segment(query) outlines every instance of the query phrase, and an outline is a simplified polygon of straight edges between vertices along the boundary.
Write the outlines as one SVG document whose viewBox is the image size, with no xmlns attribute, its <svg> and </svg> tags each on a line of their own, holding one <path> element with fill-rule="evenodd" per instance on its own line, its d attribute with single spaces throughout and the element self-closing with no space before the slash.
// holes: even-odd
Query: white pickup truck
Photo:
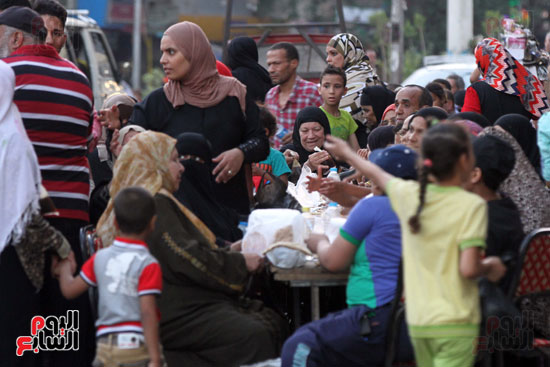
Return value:
<svg viewBox="0 0 550 367">
<path fill-rule="evenodd" d="M 60 55 L 70 60 L 84 72 L 90 81 L 94 96 L 94 104 L 97 108 L 101 107 L 105 98 L 112 93 L 122 91 L 122 87 L 119 84 L 120 81 L 115 60 L 112 51 L 102 30 L 93 19 L 88 16 L 89 12 L 86 10 L 68 10 L 68 15 L 66 23 L 67 42 Z"/>
</svg>

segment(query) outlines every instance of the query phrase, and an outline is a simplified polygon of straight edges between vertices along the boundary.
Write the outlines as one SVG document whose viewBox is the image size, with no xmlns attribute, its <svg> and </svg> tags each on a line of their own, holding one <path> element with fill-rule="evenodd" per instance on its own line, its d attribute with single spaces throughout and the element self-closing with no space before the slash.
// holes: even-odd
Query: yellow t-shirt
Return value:
<svg viewBox="0 0 550 367">
<path fill-rule="evenodd" d="M 406 315 L 411 337 L 437 337 L 478 336 L 480 319 L 480 303 L 477 281 L 465 278 L 460 274 L 459 265 L 461 250 L 471 247 L 485 247 L 488 221 L 487 206 L 483 199 L 458 187 L 446 187 L 428 184 L 425 203 L 420 215 L 421 231 L 413 235 L 408 224 L 409 219 L 416 212 L 419 201 L 419 183 L 395 178 L 388 183 L 385 191 L 390 199 L 391 204 L 401 223 L 403 247 L 405 298 L 406 296 Z"/>
</svg>

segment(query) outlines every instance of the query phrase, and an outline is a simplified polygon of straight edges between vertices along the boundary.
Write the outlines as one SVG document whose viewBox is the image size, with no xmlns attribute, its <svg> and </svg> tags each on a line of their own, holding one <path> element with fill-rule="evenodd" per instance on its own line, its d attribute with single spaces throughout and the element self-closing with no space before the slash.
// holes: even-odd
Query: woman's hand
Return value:
<svg viewBox="0 0 550 367">
<path fill-rule="evenodd" d="M 320 194 L 324 195 L 330 198 L 330 196 L 341 191 L 342 191 L 342 187 L 345 183 L 328 178 L 324 178 L 321 180 L 321 184 L 319 190 L 318 190 Z"/>
<path fill-rule="evenodd" d="M 216 157 L 211 160 L 217 164 L 212 173 L 216 178 L 216 183 L 225 183 L 235 176 L 241 168 L 244 161 L 244 153 L 238 148 L 233 148 L 222 153 Z"/>
<path fill-rule="evenodd" d="M 264 263 L 264 258 L 254 253 L 243 253 L 243 255 L 245 259 L 247 270 L 250 272 L 255 272 L 259 271 L 262 267 Z"/>
<path fill-rule="evenodd" d="M 369 150 L 370 149 L 364 148 L 366 149 L 361 149 L 357 150 L 357 154 L 362 158 L 366 160 L 368 156 Z"/>
<path fill-rule="evenodd" d="M 317 169 L 317 177 L 312 176 L 308 176 L 306 177 L 308 181 L 307 181 L 306 185 L 308 192 L 319 191 L 320 187 L 321 187 L 322 173 L 323 169 L 328 168 L 327 166 L 319 165 Z"/>
<path fill-rule="evenodd" d="M 285 158 L 286 162 L 289 167 L 292 167 L 292 164 L 294 160 L 299 160 L 299 154 L 293 150 L 287 149 L 283 154 Z"/>
<path fill-rule="evenodd" d="M 120 116 L 120 112 L 117 106 L 113 105 L 110 109 L 103 109 L 98 112 L 98 119 L 102 126 L 106 127 L 110 130 L 120 129 L 121 127 Z"/>
<path fill-rule="evenodd" d="M 482 264 L 487 270 L 486 276 L 489 281 L 494 282 L 498 282 L 506 273 L 507 268 L 503 263 L 499 257 L 494 256 L 490 256 L 482 260 Z"/>
<path fill-rule="evenodd" d="M 237 240 L 239 241 L 233 242 L 230 246 L 230 251 L 239 252 L 243 251 L 242 250 L 242 240 Z"/>
<path fill-rule="evenodd" d="M 313 233 L 305 240 L 305 242 L 307 246 L 313 253 L 317 253 L 318 244 L 323 240 L 329 241 L 327 236 L 323 234 Z"/>
<path fill-rule="evenodd" d="M 326 151 L 321 151 L 310 154 L 306 163 L 310 168 L 313 171 L 317 171 L 317 170 L 320 164 L 324 162 L 330 159 L 332 159 L 331 158 L 330 154 Z"/>
<path fill-rule="evenodd" d="M 283 145 L 284 144 L 288 144 L 292 142 L 292 138 L 293 132 L 289 132 L 281 139 Z"/>
<path fill-rule="evenodd" d="M 347 161 L 347 159 L 355 154 L 350 147 L 346 141 L 327 134 L 324 146 L 336 159 L 343 161 Z"/>
<path fill-rule="evenodd" d="M 120 134 L 118 129 L 115 129 L 113 133 L 112 138 L 110 144 L 110 150 L 115 159 L 119 156 L 122 149 L 122 145 L 120 144 L 118 140 L 119 140 Z"/>
</svg>

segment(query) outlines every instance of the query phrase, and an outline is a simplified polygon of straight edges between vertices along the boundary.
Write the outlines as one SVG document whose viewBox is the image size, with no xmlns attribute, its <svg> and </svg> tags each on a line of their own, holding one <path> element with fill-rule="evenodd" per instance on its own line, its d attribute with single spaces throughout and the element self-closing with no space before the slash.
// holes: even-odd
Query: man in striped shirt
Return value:
<svg viewBox="0 0 550 367">
<path fill-rule="evenodd" d="M 0 58 L 11 66 L 16 76 L 14 100 L 21 114 L 25 128 L 37 155 L 42 177 L 42 183 L 48 192 L 59 213 L 57 217 L 47 217 L 48 221 L 67 238 L 75 254 L 78 265 L 83 265 L 79 242 L 79 229 L 88 223 L 88 205 L 90 186 L 90 177 L 87 156 L 87 141 L 91 131 L 91 116 L 93 105 L 93 95 L 87 78 L 74 64 L 60 57 L 55 48 L 44 43 L 47 33 L 42 19 L 39 14 L 29 8 L 14 6 L 0 12 Z M 81 354 L 89 346 L 81 339 L 89 320 L 83 318 L 89 315 L 89 305 L 85 296 L 75 302 L 68 304 L 61 301 L 57 284 L 45 284 L 44 289 L 51 313 L 64 314 L 64 309 L 80 309 L 80 320 L 81 349 L 73 359 L 69 358 L 65 363 L 57 361 L 57 355 L 67 357 L 74 352 L 57 353 L 53 362 L 57 366 L 82 365 Z"/>
<path fill-rule="evenodd" d="M 21 114 L 25 128 L 38 156 L 43 182 L 59 212 L 59 219 L 66 223 L 72 222 L 79 227 L 88 222 L 89 170 L 86 155 L 87 141 L 91 127 L 90 118 L 92 110 L 93 96 L 86 76 L 72 63 L 60 57 L 54 48 L 44 44 L 44 38 L 36 37 L 44 28 L 42 18 L 29 8 L 11 7 L 0 14 L 0 33 L 7 42 L 9 56 L 0 54 L 4 61 L 12 67 L 16 76 L 16 88 L 14 100 Z M 25 18 L 34 17 L 27 29 L 25 29 Z M 1 44 L 0 50 L 5 47 Z"/>
</svg>

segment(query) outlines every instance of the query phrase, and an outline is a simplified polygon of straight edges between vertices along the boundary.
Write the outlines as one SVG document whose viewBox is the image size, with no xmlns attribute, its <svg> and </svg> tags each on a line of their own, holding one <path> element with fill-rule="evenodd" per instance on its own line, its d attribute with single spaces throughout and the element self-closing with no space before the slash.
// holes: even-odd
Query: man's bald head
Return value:
<svg viewBox="0 0 550 367">
<path fill-rule="evenodd" d="M 433 101 L 428 90 L 418 85 L 407 85 L 398 91 L 395 98 L 396 114 L 396 119 L 397 123 L 403 123 L 406 117 L 410 116 L 421 108 L 433 106 Z"/>
</svg>

